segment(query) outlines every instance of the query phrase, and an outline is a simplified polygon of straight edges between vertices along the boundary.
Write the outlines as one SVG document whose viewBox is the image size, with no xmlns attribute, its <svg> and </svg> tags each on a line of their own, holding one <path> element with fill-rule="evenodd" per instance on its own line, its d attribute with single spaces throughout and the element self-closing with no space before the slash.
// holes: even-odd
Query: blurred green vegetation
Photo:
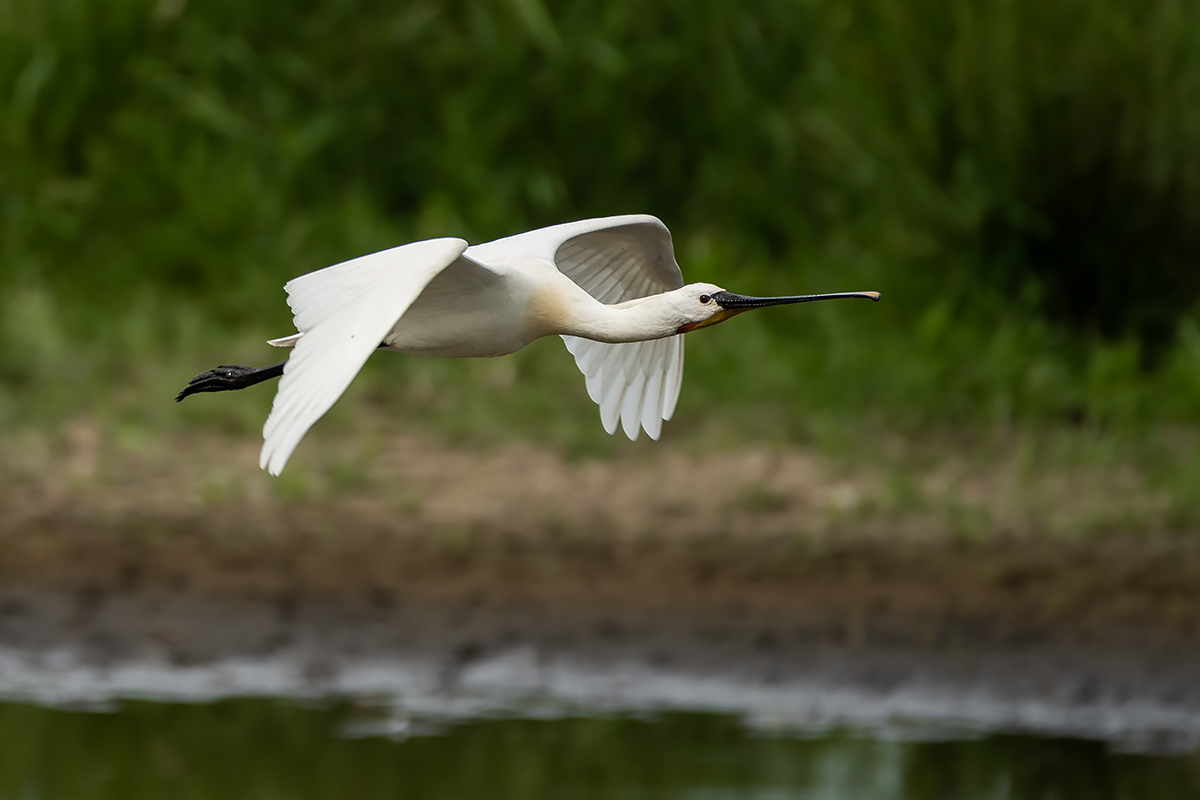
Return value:
<svg viewBox="0 0 1200 800">
<path fill-rule="evenodd" d="M 759 440 L 843 442 L 866 430 L 924 431 L 931 426 L 1077 428 L 1169 453 L 1200 421 L 1200 4 L 1176 0 L 989 0 L 961 5 L 920 0 L 776 0 L 545 5 L 540 2 L 313 0 L 282 5 L 212 0 L 8 0 L 0 11 L 0 426 L 56 424 L 70 415 L 95 414 L 160 431 L 183 420 L 255 431 L 270 395 L 171 404 L 172 393 L 194 374 L 218 363 L 267 363 L 276 357 L 260 341 L 292 330 L 280 286 L 293 275 L 416 238 L 456 234 L 477 242 L 561 220 L 621 213 L 654 212 L 672 228 L 685 275 L 748 293 L 881 289 L 885 302 L 766 311 L 691 337 L 682 406 L 672 430 L 739 428 Z M 500 363 L 375 359 L 342 406 L 369 404 L 455 440 L 528 437 L 569 447 L 609 448 L 568 355 L 553 341 Z M 1175 475 L 1191 453 L 1156 462 Z"/>
</svg>

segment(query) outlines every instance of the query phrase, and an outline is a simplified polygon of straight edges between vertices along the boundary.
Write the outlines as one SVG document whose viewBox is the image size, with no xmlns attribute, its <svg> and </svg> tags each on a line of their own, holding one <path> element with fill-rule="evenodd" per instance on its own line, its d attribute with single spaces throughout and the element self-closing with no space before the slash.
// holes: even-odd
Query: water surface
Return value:
<svg viewBox="0 0 1200 800">
<path fill-rule="evenodd" d="M 307 704 L 255 697 L 200 703 L 122 701 L 76 710 L 13 702 L 0 704 L 0 797 L 61 798 L 557 798 L 817 798 L 1005 799 L 1014 798 L 1178 800 L 1200 796 L 1200 757 L 1120 753 L 1100 741 L 1008 735 L 937 741 L 873 738 L 848 732 L 803 737 L 748 729 L 733 715 L 690 713 L 532 719 L 515 717 L 446 722 L 397 717 L 371 702 L 344 700 Z"/>
</svg>

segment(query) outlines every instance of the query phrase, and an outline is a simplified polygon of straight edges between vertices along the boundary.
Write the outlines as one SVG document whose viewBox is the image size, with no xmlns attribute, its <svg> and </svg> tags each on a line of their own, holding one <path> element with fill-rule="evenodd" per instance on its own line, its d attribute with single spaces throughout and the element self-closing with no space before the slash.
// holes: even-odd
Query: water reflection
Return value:
<svg viewBox="0 0 1200 800">
<path fill-rule="evenodd" d="M 884 741 L 844 735 L 802 739 L 751 734 L 730 716 L 675 713 L 646 718 L 499 719 L 449 724 L 408 737 L 351 736 L 373 713 L 369 706 L 348 702 L 311 706 L 264 699 L 236 699 L 204 704 L 122 702 L 109 713 L 55 709 L 16 703 L 0 704 L 0 797 L 195 798 L 690 798 L 920 798 L 1027 798 L 1150 799 L 1200 796 L 1200 758 L 1113 754 L 1103 742 L 1007 736 L 940 742 Z"/>
</svg>

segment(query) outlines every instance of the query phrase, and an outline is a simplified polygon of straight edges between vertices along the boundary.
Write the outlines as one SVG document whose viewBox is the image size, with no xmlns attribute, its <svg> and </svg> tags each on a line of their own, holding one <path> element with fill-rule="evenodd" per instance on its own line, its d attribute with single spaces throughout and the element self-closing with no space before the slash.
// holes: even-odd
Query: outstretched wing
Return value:
<svg viewBox="0 0 1200 800">
<path fill-rule="evenodd" d="M 562 337 L 584 375 L 589 396 L 599 405 L 602 423 L 609 434 L 615 433 L 619 420 L 628 439 L 637 440 L 640 425 L 652 439 L 657 440 L 661 434 L 662 422 L 671 418 L 677 401 L 682 379 L 683 355 L 683 335 L 637 343 L 609 344 L 572 336 Z"/>
<path fill-rule="evenodd" d="M 602 303 L 614 304 L 683 287 L 682 274 L 675 260 L 670 233 L 660 220 L 650 215 L 627 215 L 574 222 L 548 227 L 469 248 L 466 255 L 486 261 L 508 257 L 542 257 L 553 262 L 561 272 Z M 683 366 L 683 335 L 645 342 L 609 344 L 571 336 L 562 337 L 585 376 L 589 395 L 600 407 L 601 418 L 607 432 L 614 433 L 619 420 L 627 436 L 634 441 L 642 428 L 655 440 L 660 436 L 662 421 L 671 418 L 678 398 Z"/>
<path fill-rule="evenodd" d="M 434 276 L 461 260 L 468 243 L 458 238 L 443 238 L 413 243 L 368 255 L 297 277 L 285 285 L 297 330 L 304 334 L 295 342 L 263 430 L 264 442 L 260 455 L 260 467 L 277 476 L 307 431 L 337 401 L 368 358 Z M 470 266 L 482 269 L 482 265 L 468 262 Z"/>
<path fill-rule="evenodd" d="M 558 269 L 599 300 L 611 304 L 683 287 L 683 277 L 675 260 L 670 233 L 661 221 L 651 215 L 624 215 L 559 224 L 469 247 L 466 256 L 486 263 L 503 258 L 543 258 L 555 263 Z"/>
</svg>

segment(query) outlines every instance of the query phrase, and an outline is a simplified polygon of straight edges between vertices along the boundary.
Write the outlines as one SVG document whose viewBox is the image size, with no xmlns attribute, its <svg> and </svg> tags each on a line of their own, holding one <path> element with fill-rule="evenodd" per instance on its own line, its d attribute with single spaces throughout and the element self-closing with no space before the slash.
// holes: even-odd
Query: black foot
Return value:
<svg viewBox="0 0 1200 800">
<path fill-rule="evenodd" d="M 177 403 L 188 396 L 197 393 L 239 390 L 282 375 L 285 361 L 281 363 L 261 368 L 253 368 L 237 365 L 223 365 L 194 377 L 175 399 Z"/>
</svg>

